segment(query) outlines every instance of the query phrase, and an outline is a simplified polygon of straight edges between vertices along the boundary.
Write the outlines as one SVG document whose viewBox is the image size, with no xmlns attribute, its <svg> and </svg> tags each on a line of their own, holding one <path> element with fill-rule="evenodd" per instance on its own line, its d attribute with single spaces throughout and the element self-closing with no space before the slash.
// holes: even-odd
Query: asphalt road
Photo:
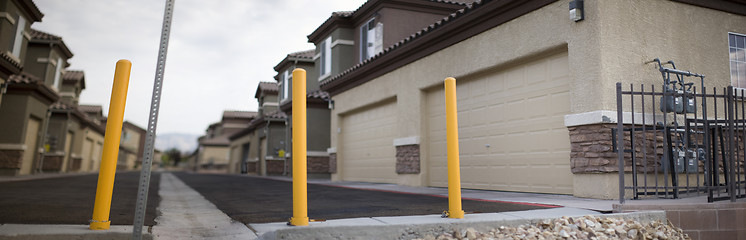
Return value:
<svg viewBox="0 0 746 240">
<path fill-rule="evenodd" d="M 173 173 L 189 186 L 201 194 L 208 200 L 233 219 L 245 223 L 262 223 L 287 221 L 292 215 L 292 182 L 233 175 L 201 174 L 183 173 Z M 308 199 L 309 217 L 313 219 L 333 219 L 365 217 L 439 214 L 448 209 L 448 199 L 444 197 L 354 189 L 312 184 L 308 184 Z M 544 209 L 545 207 L 512 203 L 463 200 L 462 204 L 465 212 L 499 212 Z"/>
<path fill-rule="evenodd" d="M 86 225 L 92 217 L 98 174 L 87 174 L 74 176 L 32 180 L 5 182 L 0 182 L 0 223 L 35 224 L 81 224 Z M 110 219 L 113 225 L 133 225 L 139 177 L 139 172 L 121 172 L 116 175 L 111 206 Z M 156 208 L 160 200 L 158 193 L 160 173 L 152 172 L 145 221 L 145 225 L 150 226 L 155 225 Z"/>
</svg>

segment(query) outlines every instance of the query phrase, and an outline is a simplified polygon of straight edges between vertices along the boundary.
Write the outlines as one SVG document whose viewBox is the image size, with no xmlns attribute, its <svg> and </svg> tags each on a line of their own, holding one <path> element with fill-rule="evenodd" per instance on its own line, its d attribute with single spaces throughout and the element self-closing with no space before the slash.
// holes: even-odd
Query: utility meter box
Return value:
<svg viewBox="0 0 746 240">
<path fill-rule="evenodd" d="M 662 112 L 669 113 L 674 112 L 678 114 L 692 113 L 696 112 L 696 108 L 694 98 L 689 96 L 685 96 L 683 91 L 676 91 L 674 95 L 665 95 L 661 97 L 660 105 L 660 109 Z M 667 90 L 667 92 L 675 92 L 671 90 Z"/>
<path fill-rule="evenodd" d="M 674 162 L 674 168 L 677 173 L 698 173 L 698 160 L 703 160 L 704 158 L 703 154 L 698 154 L 694 150 L 688 149 L 681 149 L 675 148 L 672 150 Z M 661 165 L 664 171 L 670 171 L 669 161 L 664 158 L 663 157 Z M 701 150 L 700 153 L 704 153 Z"/>
</svg>

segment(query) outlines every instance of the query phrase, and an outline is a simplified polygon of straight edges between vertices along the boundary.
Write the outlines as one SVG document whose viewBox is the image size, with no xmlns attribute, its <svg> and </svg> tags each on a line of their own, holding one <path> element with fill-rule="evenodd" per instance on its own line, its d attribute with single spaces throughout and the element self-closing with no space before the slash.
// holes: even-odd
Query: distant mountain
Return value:
<svg viewBox="0 0 746 240">
<path fill-rule="evenodd" d="M 189 153 L 193 152 L 196 148 L 198 144 L 197 140 L 200 135 L 194 134 L 174 133 L 158 134 L 155 143 L 155 148 L 161 151 L 166 151 L 172 148 L 177 148 L 183 153 Z"/>
</svg>

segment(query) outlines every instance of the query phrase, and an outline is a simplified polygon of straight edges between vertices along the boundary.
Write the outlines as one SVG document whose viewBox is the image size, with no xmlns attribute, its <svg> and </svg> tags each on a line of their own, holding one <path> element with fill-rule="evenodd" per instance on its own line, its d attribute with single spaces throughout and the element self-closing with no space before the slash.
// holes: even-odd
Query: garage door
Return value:
<svg viewBox="0 0 746 240">
<path fill-rule="evenodd" d="M 384 183 L 394 183 L 396 180 L 395 166 L 396 162 L 393 141 L 395 134 L 395 102 L 389 102 L 361 110 L 342 117 L 341 132 L 342 142 L 341 159 L 340 159 L 343 180 L 350 181 L 381 182 Z"/>
<path fill-rule="evenodd" d="M 532 192 L 572 194 L 572 175 L 569 164 L 570 143 L 567 129 L 564 125 L 563 116 L 570 113 L 570 100 L 567 53 L 562 53 L 510 68 L 487 73 L 457 82 L 458 110 L 461 174 L 463 188 L 485 189 Z M 428 93 L 427 101 L 428 107 L 428 177 L 430 186 L 447 187 L 445 112 L 443 87 Z"/>
</svg>

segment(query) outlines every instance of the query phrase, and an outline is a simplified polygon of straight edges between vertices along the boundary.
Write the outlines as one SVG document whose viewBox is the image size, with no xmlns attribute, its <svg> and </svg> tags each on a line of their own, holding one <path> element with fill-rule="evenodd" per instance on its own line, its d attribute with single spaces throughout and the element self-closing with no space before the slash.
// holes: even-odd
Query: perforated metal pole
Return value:
<svg viewBox="0 0 746 240">
<path fill-rule="evenodd" d="M 142 239 L 142 227 L 143 229 L 151 172 L 151 168 L 154 149 L 154 144 L 159 110 L 160 100 L 168 46 L 174 4 L 174 0 L 166 0 L 161 36 L 159 47 L 157 66 L 154 81 L 150 112 L 148 122 L 147 132 L 141 172 L 139 181 L 138 192 L 138 196 L 136 202 L 135 217 L 133 227 L 133 239 Z"/>
</svg>

